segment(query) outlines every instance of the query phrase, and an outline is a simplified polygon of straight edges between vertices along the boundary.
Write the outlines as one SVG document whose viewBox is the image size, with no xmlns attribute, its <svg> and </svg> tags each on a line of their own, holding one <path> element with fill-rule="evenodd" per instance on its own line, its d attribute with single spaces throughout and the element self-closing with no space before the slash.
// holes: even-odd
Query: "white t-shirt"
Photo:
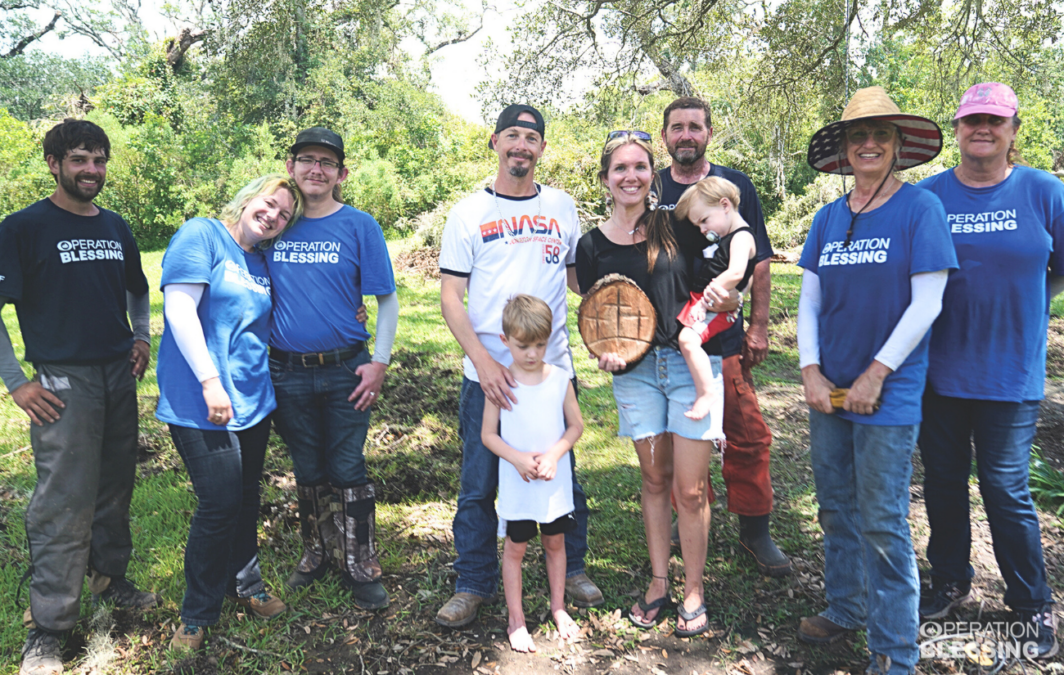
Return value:
<svg viewBox="0 0 1064 675">
<path fill-rule="evenodd" d="M 502 332 L 502 310 L 509 298 L 520 292 L 538 297 L 547 303 L 553 314 L 552 332 L 544 360 L 565 370 L 571 378 L 573 370 L 566 319 L 566 267 L 575 264 L 576 245 L 581 234 L 575 204 L 565 192 L 545 186 L 538 186 L 540 194 L 526 198 L 497 197 L 487 190 L 479 191 L 457 203 L 450 211 L 444 231 L 439 262 L 441 272 L 468 278 L 468 315 L 479 340 L 497 362 L 508 367 L 513 359 L 499 337 Z M 479 381 L 471 360 L 467 355 L 464 360 L 464 376 L 474 381 Z"/>
<path fill-rule="evenodd" d="M 511 411 L 500 409 L 500 435 L 507 444 L 520 452 L 545 452 L 565 434 L 564 402 L 570 378 L 560 367 L 552 367 L 546 378 L 537 385 L 518 384 L 514 391 L 519 401 Z M 571 462 L 567 455 L 558 461 L 556 476 L 550 481 L 538 479 L 525 482 L 512 464 L 499 458 L 497 515 L 504 521 L 531 520 L 541 523 L 549 523 L 574 511 Z M 505 532 L 502 524 L 499 531 Z"/>
</svg>

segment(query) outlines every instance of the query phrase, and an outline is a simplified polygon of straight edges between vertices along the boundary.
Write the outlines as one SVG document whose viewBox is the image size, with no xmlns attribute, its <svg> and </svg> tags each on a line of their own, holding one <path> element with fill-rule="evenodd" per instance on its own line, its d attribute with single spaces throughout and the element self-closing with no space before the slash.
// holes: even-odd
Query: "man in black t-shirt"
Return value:
<svg viewBox="0 0 1064 675">
<path fill-rule="evenodd" d="M 91 122 L 68 119 L 49 131 L 43 141 L 45 158 L 57 184 L 53 195 L 5 218 L 0 225 L 0 304 L 15 303 L 27 356 L 37 371 L 32 382 L 26 379 L 17 360 L 5 326 L 0 320 L 0 375 L 12 397 L 31 419 L 30 436 L 38 480 L 24 518 L 31 559 L 30 607 L 26 617 L 31 627 L 23 650 L 20 675 L 54 675 L 64 671 L 58 638 L 77 623 L 83 579 L 87 573 L 94 601 L 108 601 L 120 606 L 146 608 L 158 603 L 157 595 L 139 591 L 125 576 L 132 548 L 128 514 L 135 476 L 138 423 L 136 379 L 144 376 L 150 353 L 148 286 L 130 228 L 118 214 L 97 207 L 92 201 L 104 186 L 110 143 L 102 129 Z"/>
<path fill-rule="evenodd" d="M 728 509 L 739 517 L 741 545 L 754 559 L 761 574 L 784 577 L 792 572 L 790 561 L 772 541 L 769 531 L 769 517 L 773 504 L 769 468 L 770 432 L 762 417 L 754 390 L 751 369 L 765 359 L 768 349 L 767 327 L 769 311 L 771 248 L 759 199 L 751 180 L 740 171 L 712 164 L 705 157 L 706 148 L 712 136 L 711 115 L 707 104 L 698 98 L 684 97 L 673 101 L 664 111 L 661 136 L 674 163 L 659 172 L 662 185 L 659 207 L 672 210 L 689 186 L 710 175 L 722 177 L 734 183 L 740 190 L 739 213 L 753 230 L 757 246 L 756 265 L 749 294 L 751 308 L 749 330 L 744 334 L 743 322 L 739 321 L 703 346 L 708 353 L 722 355 L 725 396 L 723 428 L 727 441 L 724 452 L 722 474 L 727 489 Z M 710 243 L 697 227 L 686 221 L 678 222 L 673 218 L 672 223 L 678 244 L 693 273 L 694 263 Z"/>
</svg>

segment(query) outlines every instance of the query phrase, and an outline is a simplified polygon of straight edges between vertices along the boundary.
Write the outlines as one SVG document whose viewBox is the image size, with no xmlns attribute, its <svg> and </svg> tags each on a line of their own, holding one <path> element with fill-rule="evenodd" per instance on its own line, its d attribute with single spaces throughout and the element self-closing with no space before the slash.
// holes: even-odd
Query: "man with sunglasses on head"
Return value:
<svg viewBox="0 0 1064 675">
<path fill-rule="evenodd" d="M 475 620 L 480 603 L 495 598 L 499 570 L 496 538 L 498 520 L 495 508 L 499 459 L 480 442 L 485 399 L 508 411 L 516 400 L 515 382 L 508 369 L 513 357 L 502 341 L 502 310 L 508 299 L 519 292 L 543 299 L 553 311 L 553 325 L 544 360 L 574 376 L 566 319 L 566 287 L 577 290 L 575 267 L 576 245 L 581 234 L 574 201 L 566 193 L 534 182 L 534 169 L 546 146 L 544 120 L 539 111 L 528 105 L 510 105 L 502 111 L 488 145 L 498 156 L 498 171 L 490 186 L 458 202 L 449 213 L 442 240 L 440 259 L 442 314 L 465 353 L 459 416 L 463 448 L 460 494 L 453 529 L 458 558 L 453 566 L 458 575 L 455 594 L 438 612 L 436 622 L 447 627 L 461 627 Z M 566 592 L 578 608 L 602 605 L 604 596 L 584 572 L 588 512 L 585 494 L 575 479 L 574 452 L 568 458 L 574 470 L 573 493 L 577 528 L 566 535 Z M 468 308 L 462 303 L 468 291 Z"/>
<path fill-rule="evenodd" d="M 754 185 L 743 172 L 708 162 L 704 154 L 713 133 L 709 106 L 701 99 L 681 96 L 664 110 L 661 137 L 674 163 L 658 172 L 663 186 L 658 207 L 672 210 L 688 187 L 709 176 L 718 176 L 735 184 L 740 190 L 739 214 L 752 228 L 757 248 L 755 268 L 749 292 L 750 306 L 749 329 L 744 333 L 743 321 L 739 321 L 702 346 L 708 353 L 722 356 L 725 395 L 723 429 L 727 440 L 724 448 L 722 474 L 727 489 L 728 509 L 739 517 L 740 545 L 754 560 L 760 573 L 775 577 L 788 576 L 792 570 L 790 561 L 771 539 L 768 525 L 774 498 L 769 474 L 771 433 L 763 419 L 753 386 L 751 369 L 766 358 L 768 350 L 767 328 L 769 313 L 771 247 L 760 202 Z M 711 242 L 695 227 L 673 220 L 674 233 L 681 252 L 688 258 L 693 272 L 696 257 L 712 254 Z M 711 299 L 710 311 L 725 312 L 735 308 L 734 301 L 721 298 Z"/>
<path fill-rule="evenodd" d="M 273 420 L 293 460 L 304 553 L 287 583 L 292 588 L 304 587 L 323 577 L 332 562 L 338 567 L 342 584 L 351 592 L 357 607 L 369 610 L 388 606 L 390 597 L 380 581 L 382 572 L 375 546 L 375 487 L 366 473 L 364 450 L 372 405 L 378 400 L 397 328 L 399 307 L 391 262 L 380 225 L 370 215 L 341 203 L 339 186 L 347 176 L 343 139 L 331 130 L 317 126 L 300 132 L 291 148 L 286 169 L 305 197 L 304 215 L 266 251 L 273 288 L 272 330 L 269 365 L 278 404 Z M 378 310 L 373 356 L 367 350 L 368 333 L 358 314 L 365 295 L 376 295 Z"/>
</svg>

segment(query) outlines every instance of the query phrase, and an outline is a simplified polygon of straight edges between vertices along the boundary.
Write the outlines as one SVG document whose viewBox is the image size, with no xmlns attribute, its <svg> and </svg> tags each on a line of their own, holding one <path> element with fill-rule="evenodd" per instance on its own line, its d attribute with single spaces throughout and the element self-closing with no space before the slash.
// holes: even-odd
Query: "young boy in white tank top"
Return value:
<svg viewBox="0 0 1064 675">
<path fill-rule="evenodd" d="M 570 460 L 561 461 L 582 434 L 583 424 L 574 389 L 565 370 L 543 362 L 543 358 L 551 334 L 552 312 L 544 300 L 520 293 L 509 300 L 502 313 L 503 341 L 514 359 L 509 369 L 517 383 L 514 393 L 517 399 L 510 411 L 502 410 L 486 399 L 482 429 L 482 444 L 500 458 L 497 512 L 506 534 L 502 565 L 503 586 L 509 614 L 508 634 L 511 647 L 518 652 L 535 652 L 536 647 L 526 627 L 522 604 L 522 560 L 529 540 L 535 536 L 538 522 L 545 554 L 550 592 L 550 609 L 561 639 L 568 639 L 576 635 L 578 627 L 564 609 L 566 562 L 564 535 L 575 527 L 571 465 Z"/>
</svg>

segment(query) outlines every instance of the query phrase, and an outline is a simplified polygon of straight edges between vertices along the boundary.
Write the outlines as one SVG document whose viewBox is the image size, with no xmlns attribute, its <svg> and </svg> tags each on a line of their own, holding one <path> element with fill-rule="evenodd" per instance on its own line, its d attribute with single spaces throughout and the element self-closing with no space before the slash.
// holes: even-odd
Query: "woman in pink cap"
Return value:
<svg viewBox="0 0 1064 675">
<path fill-rule="evenodd" d="M 1046 172 L 1016 164 L 1015 140 L 1020 123 L 1016 93 L 1003 83 L 982 83 L 967 89 L 952 123 L 962 158 L 959 166 L 922 181 L 918 186 L 936 193 L 943 203 L 961 269 L 950 276 L 943 300 L 943 310 L 933 326 L 919 443 L 925 470 L 925 499 L 931 530 L 927 556 L 932 568 L 932 588 L 920 598 L 919 612 L 923 619 L 941 619 L 969 598 L 973 569 L 970 564 L 969 488 L 973 436 L 977 453 L 979 483 L 991 531 L 996 558 L 1007 588 L 1004 601 L 1028 627 L 1023 635 L 1025 656 L 1043 658 L 1056 654 L 1055 622 L 1042 552 L 1039 523 L 1028 486 L 1028 467 L 1045 381 L 1046 338 L 1051 296 L 1064 287 L 1064 183 Z"/>
</svg>

